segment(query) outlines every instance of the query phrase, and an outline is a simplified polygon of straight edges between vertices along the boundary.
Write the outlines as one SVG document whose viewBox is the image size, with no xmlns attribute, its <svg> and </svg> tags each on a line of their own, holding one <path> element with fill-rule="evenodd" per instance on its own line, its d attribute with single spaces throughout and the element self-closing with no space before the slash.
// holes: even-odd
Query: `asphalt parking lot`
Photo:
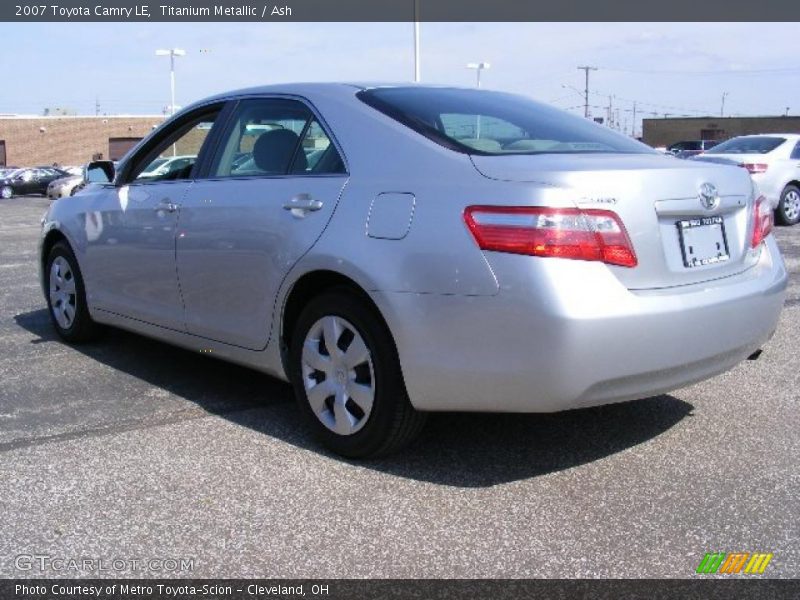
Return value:
<svg viewBox="0 0 800 600">
<path fill-rule="evenodd" d="M 328 454 L 311 442 L 286 385 L 261 374 L 124 332 L 110 331 L 101 342 L 75 348 L 59 342 L 51 328 L 36 278 L 36 243 L 39 220 L 49 201 L 40 197 L 0 201 L 0 577 L 115 575 L 217 577 L 691 577 L 706 552 L 773 552 L 765 577 L 800 577 L 800 227 L 776 229 L 793 280 L 779 329 L 761 357 L 712 380 L 660 397 L 607 407 L 549 415 L 435 415 L 415 447 L 388 459 L 354 464 Z M 19 569 L 21 555 L 112 560 L 192 558 L 192 572 L 139 571 L 130 566 L 110 573 Z"/>
</svg>

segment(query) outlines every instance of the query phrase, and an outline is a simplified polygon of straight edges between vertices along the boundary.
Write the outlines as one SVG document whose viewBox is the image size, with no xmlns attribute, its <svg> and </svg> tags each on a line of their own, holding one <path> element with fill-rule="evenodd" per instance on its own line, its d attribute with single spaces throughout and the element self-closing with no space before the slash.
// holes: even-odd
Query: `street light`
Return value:
<svg viewBox="0 0 800 600">
<path fill-rule="evenodd" d="M 170 115 L 174 115 L 176 111 L 175 100 L 175 75 L 174 71 L 175 67 L 175 57 L 185 56 L 186 54 L 185 50 L 177 48 L 172 48 L 168 49 L 159 49 L 155 51 L 156 56 L 170 56 L 170 77 L 171 99 L 169 110 Z"/>
<path fill-rule="evenodd" d="M 476 85 L 479 89 L 481 86 L 481 71 L 490 68 L 490 63 L 486 62 L 481 62 L 477 63 L 468 63 L 465 68 L 476 70 Z"/>
</svg>

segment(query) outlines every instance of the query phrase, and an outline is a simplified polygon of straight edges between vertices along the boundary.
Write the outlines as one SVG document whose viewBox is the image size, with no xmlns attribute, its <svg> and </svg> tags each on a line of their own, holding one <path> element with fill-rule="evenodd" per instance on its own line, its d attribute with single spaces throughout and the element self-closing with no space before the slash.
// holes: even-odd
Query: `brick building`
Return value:
<svg viewBox="0 0 800 600">
<path fill-rule="evenodd" d="M 643 119 L 643 141 L 651 146 L 668 146 L 678 141 L 699 140 L 723 140 L 742 135 L 766 133 L 800 133 L 800 116 L 768 116 L 764 117 L 731 117 L 667 118 Z"/>
<path fill-rule="evenodd" d="M 79 165 L 87 162 L 95 157 L 116 160 L 164 119 L 163 115 L 131 116 L 0 116 L 0 165 L 26 166 L 47 165 Z"/>
</svg>

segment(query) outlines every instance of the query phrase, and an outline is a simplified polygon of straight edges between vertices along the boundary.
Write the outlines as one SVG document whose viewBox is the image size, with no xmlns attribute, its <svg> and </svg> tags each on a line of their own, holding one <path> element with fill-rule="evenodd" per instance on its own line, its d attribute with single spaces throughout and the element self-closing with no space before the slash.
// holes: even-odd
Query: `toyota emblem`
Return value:
<svg viewBox="0 0 800 600">
<path fill-rule="evenodd" d="M 708 210 L 712 210 L 719 205 L 720 200 L 716 186 L 708 182 L 704 182 L 699 189 L 699 197 L 703 207 Z"/>
</svg>

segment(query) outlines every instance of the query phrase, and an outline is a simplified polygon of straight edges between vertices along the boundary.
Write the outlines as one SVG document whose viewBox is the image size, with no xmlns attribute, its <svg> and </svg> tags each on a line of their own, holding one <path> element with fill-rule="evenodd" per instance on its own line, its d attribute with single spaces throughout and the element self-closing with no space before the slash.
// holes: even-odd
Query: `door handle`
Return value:
<svg viewBox="0 0 800 600">
<path fill-rule="evenodd" d="M 155 211 L 159 212 L 163 211 L 171 213 L 177 211 L 178 205 L 170 201 L 165 199 L 158 203 L 154 209 Z"/>
<path fill-rule="evenodd" d="M 283 208 L 292 212 L 293 216 L 300 217 L 304 217 L 307 212 L 320 210 L 323 206 L 323 202 L 312 198 L 309 194 L 299 194 L 283 205 Z"/>
</svg>

